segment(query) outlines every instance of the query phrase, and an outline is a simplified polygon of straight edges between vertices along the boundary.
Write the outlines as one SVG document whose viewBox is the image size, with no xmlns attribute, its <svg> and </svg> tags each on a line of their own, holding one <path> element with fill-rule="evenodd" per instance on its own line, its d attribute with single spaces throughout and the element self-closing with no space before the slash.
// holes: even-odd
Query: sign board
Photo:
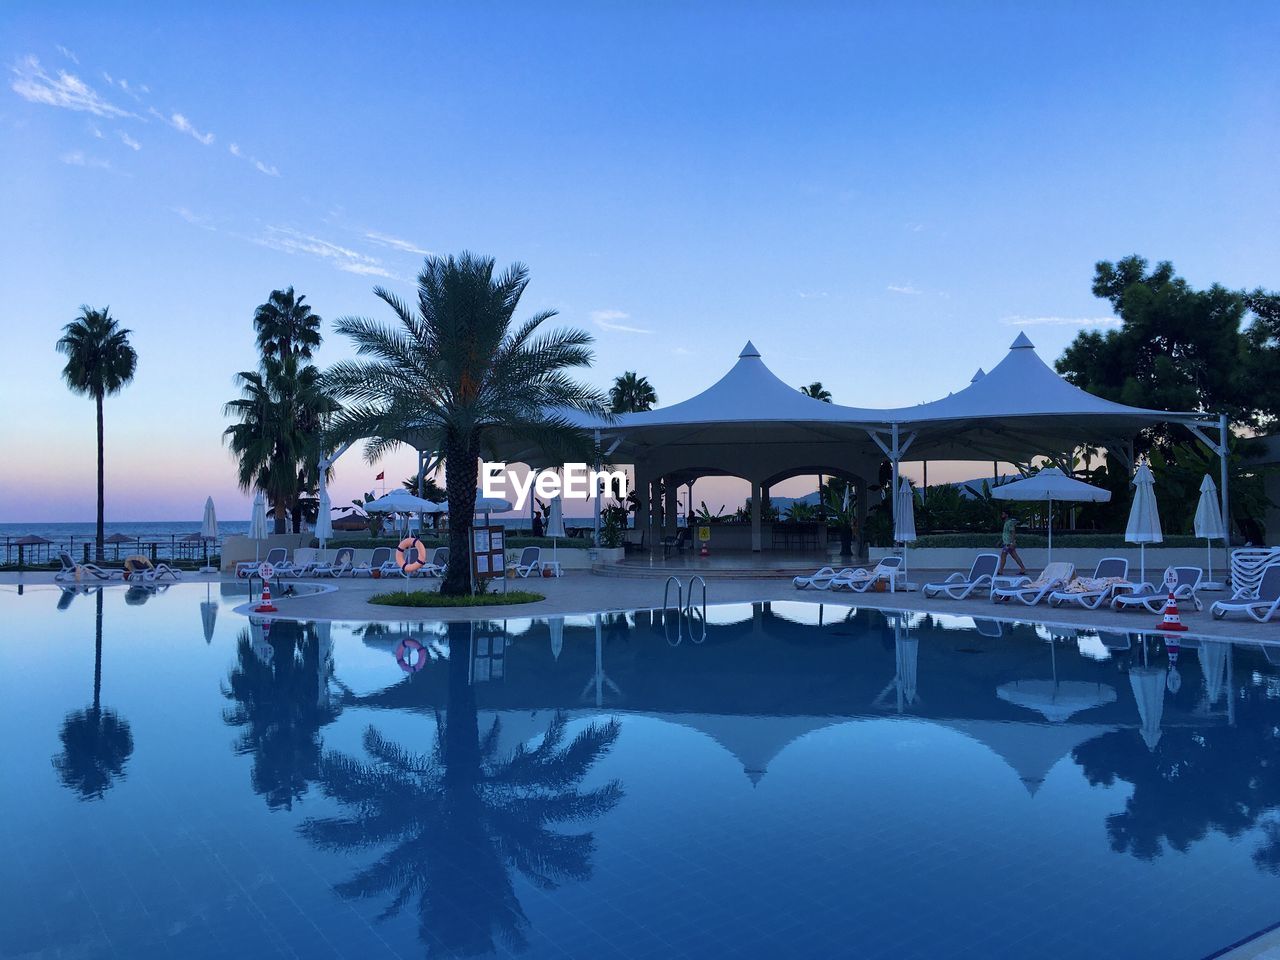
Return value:
<svg viewBox="0 0 1280 960">
<path fill-rule="evenodd" d="M 1177 586 L 1178 582 L 1178 578 L 1176 573 L 1172 568 L 1166 569 L 1164 580 L 1164 584 L 1169 592 L 1173 592 Z"/>
<path fill-rule="evenodd" d="M 700 525 L 697 530 L 698 540 L 701 542 L 708 542 L 711 538 L 711 529 L 709 525 Z"/>
<path fill-rule="evenodd" d="M 477 580 L 505 576 L 505 544 L 504 529 L 501 525 L 473 526 L 471 533 L 471 562 L 473 575 Z"/>
<path fill-rule="evenodd" d="M 266 581 L 274 579 L 275 575 L 274 565 L 266 561 L 262 561 L 258 567 L 258 575 L 261 580 Z"/>
</svg>

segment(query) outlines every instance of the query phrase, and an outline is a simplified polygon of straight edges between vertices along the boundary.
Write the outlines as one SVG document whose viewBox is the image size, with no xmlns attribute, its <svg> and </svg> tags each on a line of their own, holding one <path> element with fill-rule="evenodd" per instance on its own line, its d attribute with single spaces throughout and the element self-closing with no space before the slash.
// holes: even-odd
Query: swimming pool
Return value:
<svg viewBox="0 0 1280 960">
<path fill-rule="evenodd" d="M 1158 638 L 792 602 L 710 607 L 706 623 L 667 624 L 650 612 L 450 625 L 274 623 L 264 630 L 232 612 L 244 586 L 66 593 L 50 587 L 0 591 L 0 720 L 9 736 L 0 802 L 0 957 L 520 957 L 1203 958 L 1280 920 L 1280 652 L 1214 641 L 1169 648 Z"/>
</svg>

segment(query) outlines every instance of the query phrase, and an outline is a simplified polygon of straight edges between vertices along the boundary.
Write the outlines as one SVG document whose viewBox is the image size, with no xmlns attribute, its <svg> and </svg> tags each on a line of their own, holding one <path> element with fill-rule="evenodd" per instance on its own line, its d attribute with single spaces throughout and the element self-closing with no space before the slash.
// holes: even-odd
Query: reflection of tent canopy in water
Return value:
<svg viewBox="0 0 1280 960">
<path fill-rule="evenodd" d="M 954 729 L 980 742 L 990 749 L 1015 771 L 1031 795 L 1035 794 L 1051 770 L 1076 747 L 1098 736 L 1115 731 L 1117 727 L 1104 725 L 1019 723 L 978 720 L 944 720 L 935 722 Z"/>
<path fill-rule="evenodd" d="M 762 717 L 703 714 L 658 714 L 658 718 L 694 729 L 709 736 L 730 753 L 740 762 L 746 775 L 754 784 L 758 784 L 773 760 L 794 741 L 817 730 L 846 722 L 847 718 L 823 716 Z"/>
</svg>

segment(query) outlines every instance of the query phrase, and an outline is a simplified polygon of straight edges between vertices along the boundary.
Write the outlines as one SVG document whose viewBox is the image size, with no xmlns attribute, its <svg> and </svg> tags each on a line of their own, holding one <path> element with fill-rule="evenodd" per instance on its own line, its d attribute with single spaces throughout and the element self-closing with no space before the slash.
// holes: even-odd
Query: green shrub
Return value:
<svg viewBox="0 0 1280 960">
<path fill-rule="evenodd" d="M 989 533 L 965 533 L 924 535 L 909 545 L 909 549 L 924 548 L 949 548 L 998 549 L 1000 545 L 1000 534 L 996 531 Z M 1137 548 L 1136 544 L 1126 543 L 1123 534 L 1077 533 L 1065 532 L 1054 536 L 1054 548 Z M 1170 535 L 1160 544 L 1147 544 L 1148 549 L 1194 547 L 1203 547 L 1204 540 L 1187 535 Z M 1021 548 L 1035 548 L 1047 546 L 1047 538 L 1043 535 L 1019 533 L 1016 544 Z"/>
</svg>

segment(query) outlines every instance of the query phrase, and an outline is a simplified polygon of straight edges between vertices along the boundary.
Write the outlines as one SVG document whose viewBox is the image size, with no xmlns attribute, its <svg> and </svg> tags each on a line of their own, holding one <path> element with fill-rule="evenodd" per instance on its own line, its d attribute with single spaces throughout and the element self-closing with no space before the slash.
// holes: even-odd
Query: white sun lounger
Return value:
<svg viewBox="0 0 1280 960">
<path fill-rule="evenodd" d="M 991 590 L 991 602 L 1002 600 L 1017 600 L 1029 606 L 1034 606 L 1052 592 L 1066 585 L 1074 575 L 1074 566 L 1070 562 L 1056 561 L 1047 565 L 1036 579 L 1025 576 L 1020 577 L 1005 585 L 993 586 Z"/>
<path fill-rule="evenodd" d="M 526 578 L 535 571 L 541 574 L 542 566 L 540 547 L 531 546 L 523 549 L 519 559 L 514 565 L 516 571 L 522 578 Z"/>
<path fill-rule="evenodd" d="M 1280 608 L 1280 563 L 1274 563 L 1264 568 L 1258 583 L 1256 594 L 1250 595 L 1247 588 L 1236 592 L 1229 601 L 1216 601 L 1211 608 L 1211 614 L 1216 619 L 1221 619 L 1230 613 L 1243 613 L 1260 623 L 1268 622 Z"/>
<path fill-rule="evenodd" d="M 961 600 L 967 598 L 973 591 L 983 587 L 990 587 L 999 564 L 999 555 L 992 553 L 983 553 L 976 556 L 967 575 L 957 572 L 952 574 L 943 582 L 925 584 L 922 589 L 928 598 L 945 593 L 950 599 Z"/>
<path fill-rule="evenodd" d="M 91 577 L 97 580 L 110 581 L 124 579 L 124 573 L 122 569 L 103 568 L 91 563 L 76 564 L 69 552 L 64 550 L 59 553 L 61 568 L 54 576 L 55 580 L 60 582 L 77 579 L 77 570 L 81 580 Z"/>
<path fill-rule="evenodd" d="M 853 568 L 844 568 L 837 573 L 831 566 L 824 566 L 810 576 L 797 576 L 793 578 L 793 585 L 798 589 L 812 589 L 825 590 L 830 589 L 834 579 L 852 578 L 855 573 Z"/>
<path fill-rule="evenodd" d="M 444 577 L 449 558 L 449 547 L 436 547 L 433 551 L 430 559 L 421 569 L 419 573 L 425 576 Z"/>
<path fill-rule="evenodd" d="M 339 548 L 332 560 L 317 564 L 312 572 L 317 576 L 325 575 L 337 578 L 352 571 L 352 559 L 354 555 L 353 547 Z"/>
<path fill-rule="evenodd" d="M 832 590 L 848 590 L 860 593 L 864 593 L 873 588 L 874 584 L 881 580 L 888 580 L 891 590 L 896 587 L 896 581 L 901 572 L 902 557 L 898 556 L 884 557 L 871 571 L 860 568 L 845 571 L 831 580 L 829 585 Z"/>
<path fill-rule="evenodd" d="M 353 577 L 364 576 L 372 577 L 373 571 L 378 570 L 380 577 L 383 566 L 392 558 L 391 548 L 383 546 L 374 548 L 369 560 L 356 564 L 351 571 Z"/>
<path fill-rule="evenodd" d="M 1055 607 L 1067 602 L 1077 603 L 1088 609 L 1097 609 L 1112 597 L 1117 587 L 1127 586 L 1128 559 L 1112 557 L 1100 560 L 1090 581 L 1099 582 L 1099 585 L 1086 589 L 1071 590 L 1071 583 L 1066 588 L 1055 591 L 1049 597 L 1050 604 Z"/>
<path fill-rule="evenodd" d="M 1129 607 L 1139 606 L 1154 614 L 1162 613 L 1168 598 L 1168 588 L 1162 584 L 1166 582 L 1163 578 L 1160 584 L 1143 583 L 1137 590 L 1129 592 L 1116 592 L 1111 601 L 1112 608 L 1118 610 Z M 1196 611 L 1203 610 L 1203 605 L 1197 594 L 1204 575 L 1202 568 L 1191 566 L 1170 567 L 1177 579 L 1173 591 L 1175 601 L 1191 601 Z"/>
<path fill-rule="evenodd" d="M 145 583 L 155 583 L 166 578 L 176 581 L 181 580 L 182 576 L 181 571 L 171 567 L 167 563 L 159 562 L 154 567 L 141 571 L 131 579 L 140 580 Z"/>
</svg>

